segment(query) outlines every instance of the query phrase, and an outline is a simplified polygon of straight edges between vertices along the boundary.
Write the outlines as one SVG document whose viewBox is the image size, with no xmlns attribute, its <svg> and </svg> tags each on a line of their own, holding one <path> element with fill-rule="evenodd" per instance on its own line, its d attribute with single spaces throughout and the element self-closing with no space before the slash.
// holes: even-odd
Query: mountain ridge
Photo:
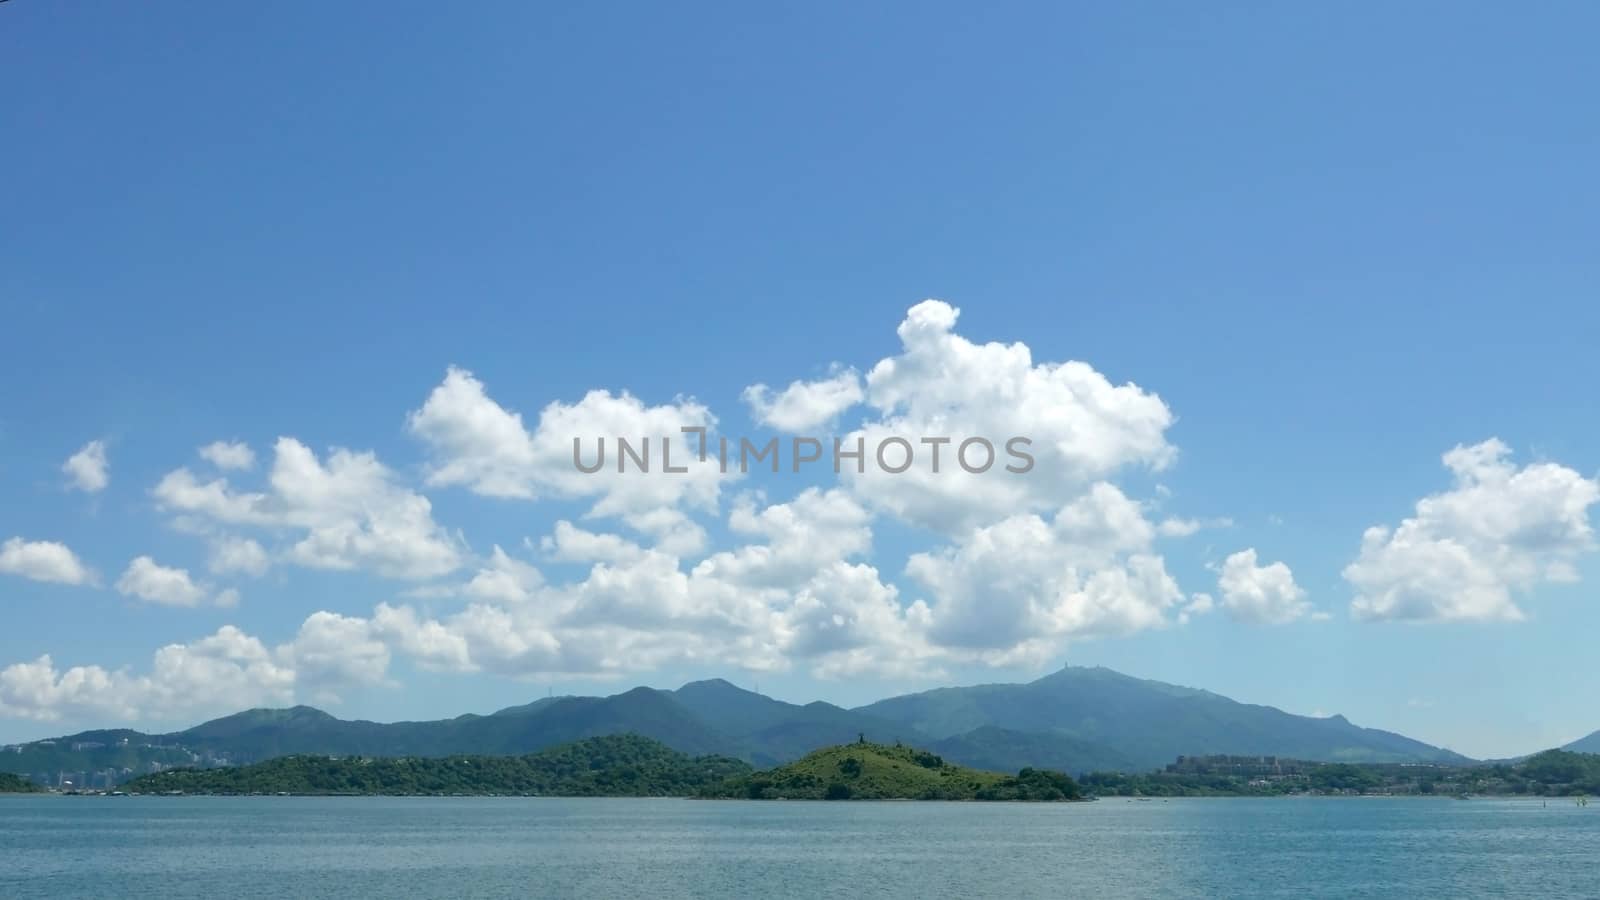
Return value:
<svg viewBox="0 0 1600 900">
<path fill-rule="evenodd" d="M 177 766 L 240 765 L 296 754 L 384 756 L 522 755 L 565 743 L 612 734 L 638 734 L 690 755 L 725 755 L 762 767 L 787 764 L 814 750 L 867 738 L 926 747 L 957 764 L 1004 772 L 1033 766 L 1080 774 L 1093 770 L 1137 772 L 1163 767 L 1178 757 L 1210 754 L 1269 755 L 1332 762 L 1473 762 L 1465 757 L 1396 733 L 1356 726 L 1343 717 L 1299 717 L 1270 706 L 1242 703 L 1209 691 L 1138 678 L 1102 667 L 1066 667 L 1029 682 L 946 687 L 892 697 L 852 709 L 821 701 L 797 705 L 742 688 L 722 678 L 691 681 L 672 691 L 642 686 L 606 697 L 550 696 L 487 714 L 466 714 L 447 719 L 387 723 L 341 719 L 312 706 L 248 709 L 167 734 L 148 734 L 128 729 L 103 729 L 14 746 L 0 753 L 0 770 L 59 778 L 61 772 L 95 773 L 107 781 Z"/>
</svg>

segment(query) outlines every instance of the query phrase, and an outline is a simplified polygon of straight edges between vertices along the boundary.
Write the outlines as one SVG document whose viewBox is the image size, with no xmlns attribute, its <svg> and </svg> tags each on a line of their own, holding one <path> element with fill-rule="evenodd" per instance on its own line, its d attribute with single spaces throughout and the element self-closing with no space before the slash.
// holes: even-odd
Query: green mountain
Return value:
<svg viewBox="0 0 1600 900">
<path fill-rule="evenodd" d="M 519 754 L 587 737 L 630 732 L 656 739 L 680 751 L 697 754 L 729 750 L 730 742 L 698 722 L 667 693 L 643 687 L 609 697 L 571 697 L 547 700 L 488 716 L 466 715 L 447 720 L 384 724 L 362 721 L 344 721 L 308 706 L 282 710 L 251 710 L 164 737 L 191 748 L 229 753 L 244 763 L 299 753 L 381 756 L 440 756 L 458 754 Z"/>
<path fill-rule="evenodd" d="M 691 757 L 636 734 L 589 738 L 525 756 L 470 756 L 379 758 L 293 755 L 241 767 L 179 770 L 141 776 L 124 785 L 127 792 L 204 794 L 439 795 L 678 796 L 688 796 L 731 777 L 749 773 L 750 767 L 742 761 L 716 756 Z"/>
<path fill-rule="evenodd" d="M 913 728 L 940 741 L 987 726 L 1019 732 L 1060 734 L 1096 745 L 1120 756 L 1133 769 L 1153 769 L 1181 755 L 1226 754 L 1264 754 L 1325 761 L 1415 762 L 1468 762 L 1467 758 L 1390 732 L 1356 727 L 1341 716 L 1318 718 L 1296 716 L 1271 707 L 1245 704 L 1205 691 L 1134 678 L 1107 669 L 1069 667 L 1027 684 L 996 684 L 936 690 L 882 700 L 857 710 Z"/>
<path fill-rule="evenodd" d="M 897 697 L 852 710 L 821 702 L 800 705 L 776 700 L 719 680 L 693 682 L 671 692 L 642 687 L 608 697 L 549 697 L 487 715 L 465 715 L 446 720 L 386 723 L 342 720 L 311 707 L 249 710 L 166 735 L 106 729 L 4 748 L 0 753 L 0 771 L 19 772 L 47 785 L 70 779 L 80 786 L 107 786 L 133 776 L 171 768 L 242 765 L 299 754 L 377 757 L 437 757 L 467 755 L 522 755 L 589 737 L 627 733 L 642 735 L 689 755 L 721 754 L 765 767 L 791 762 L 817 748 L 867 739 L 927 747 L 954 763 L 1001 772 L 1040 767 L 1077 774 L 1097 770 L 1142 771 L 1158 768 L 1182 754 L 1269 754 L 1308 760 L 1360 762 L 1467 762 L 1463 757 L 1395 734 L 1356 727 L 1341 717 L 1322 719 L 1296 716 L 1268 707 L 1243 704 L 1208 692 L 1128 677 L 1107 669 L 1068 668 L 1030 683 L 948 688 Z"/>
<path fill-rule="evenodd" d="M 1080 789 L 1069 776 L 1043 770 L 1024 769 L 1014 777 L 951 764 L 933 753 L 902 746 L 859 742 L 818 749 L 795 762 L 771 770 L 734 777 L 704 790 L 702 796 L 753 799 L 817 799 L 1022 800 L 1056 801 L 1081 799 Z"/>
<path fill-rule="evenodd" d="M 678 751 L 694 755 L 722 753 L 743 758 L 750 755 L 734 741 L 702 724 L 668 692 L 638 688 L 612 697 L 555 697 L 493 715 L 465 715 L 447 720 L 389 723 L 342 720 L 311 707 L 248 710 L 174 733 L 154 735 L 129 730 L 95 731 L 16 746 L 0 754 L 0 770 L 29 774 L 37 781 L 54 784 L 63 777 L 80 783 L 103 787 L 136 775 L 176 768 L 245 765 L 288 755 L 305 754 L 372 757 L 478 755 L 519 755 L 590 737 L 630 732 L 657 740 Z"/>
</svg>

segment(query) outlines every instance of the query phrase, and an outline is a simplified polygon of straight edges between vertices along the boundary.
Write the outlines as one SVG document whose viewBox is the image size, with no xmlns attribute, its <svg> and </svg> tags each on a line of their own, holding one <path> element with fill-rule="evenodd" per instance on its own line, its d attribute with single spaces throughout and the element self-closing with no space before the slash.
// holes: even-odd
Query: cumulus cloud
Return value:
<svg viewBox="0 0 1600 900">
<path fill-rule="evenodd" d="M 1313 614 L 1313 607 L 1306 599 L 1305 591 L 1295 583 L 1291 569 L 1281 561 L 1259 566 L 1256 549 L 1249 548 L 1232 554 L 1226 558 L 1219 573 L 1218 585 L 1222 598 L 1221 607 L 1235 620 L 1259 624 L 1285 624 Z"/>
<path fill-rule="evenodd" d="M 276 562 L 321 569 L 355 569 L 423 583 L 402 594 L 420 605 L 380 603 L 368 615 L 326 610 L 308 616 L 292 639 L 272 650 L 237 631 L 161 650 L 149 675 L 82 666 L 60 672 L 49 659 L 12 666 L 10 708 L 34 715 L 43 699 L 62 698 L 68 711 L 99 701 L 128 715 L 162 715 L 191 667 L 216 666 L 234 706 L 259 698 L 332 701 L 354 686 L 385 685 L 395 657 L 432 671 L 599 677 L 673 668 L 804 669 L 820 677 L 928 675 L 949 664 L 1039 664 L 1076 638 L 1125 634 L 1187 620 L 1219 604 L 1206 594 L 1186 598 L 1153 548 L 1158 539 L 1185 537 L 1220 520 L 1158 519 L 1111 482 L 1125 468 L 1163 469 L 1177 454 L 1165 437 L 1173 416 L 1159 397 L 1134 384 L 1117 384 L 1084 362 L 1038 362 L 1024 344 L 975 343 L 954 332 L 959 311 L 938 300 L 912 307 L 898 329 L 901 348 L 862 376 L 846 368 L 778 390 L 755 384 L 744 393 L 758 422 L 786 432 L 820 428 L 861 403 L 865 421 L 844 441 L 907 437 L 929 454 L 922 437 L 949 437 L 937 475 L 921 464 L 901 475 L 847 472 L 839 482 L 772 503 L 762 491 L 722 492 L 738 472 L 719 470 L 717 418 L 692 398 L 652 406 L 628 392 L 592 391 L 573 402 L 550 402 L 528 417 L 497 402 L 471 372 L 452 367 L 405 423 L 427 452 L 424 483 L 507 500 L 574 499 L 585 507 L 577 521 L 558 520 L 527 560 L 496 545 L 482 558 L 434 521 L 431 503 L 371 454 L 334 448 L 322 457 L 294 438 L 279 438 L 263 475 L 249 477 L 255 454 L 243 443 L 216 442 L 199 450 L 209 466 L 170 471 L 151 493 L 179 527 L 208 541 L 211 574 L 260 576 Z M 236 602 L 238 597 L 141 556 L 118 581 L 119 591 L 153 602 L 183 605 Z M 885 515 L 938 534 L 940 545 L 911 556 L 904 570 L 915 595 L 886 580 L 872 559 L 875 522 Z M 1001 457 L 985 476 L 963 472 L 955 456 L 963 438 L 990 438 Z M 1035 465 L 1025 476 L 1005 472 L 1004 442 L 1025 437 Z M 648 452 L 651 472 L 617 472 L 619 437 Z M 585 474 L 574 463 L 575 437 L 587 463 L 607 444 L 602 470 Z M 709 553 L 707 525 L 723 514 L 728 543 Z M 698 460 L 699 438 L 682 428 L 704 429 L 711 453 Z M 664 442 L 681 471 L 663 472 Z"/>
<path fill-rule="evenodd" d="M 978 529 L 945 550 L 912 555 L 906 572 L 926 588 L 934 600 L 928 612 L 931 638 L 941 644 L 970 651 L 983 661 L 999 664 L 1042 661 L 1070 637 L 1126 634 L 1163 625 L 1184 596 L 1158 556 L 1148 550 L 1156 529 L 1142 516 L 1139 506 L 1109 483 L 1100 483 L 1048 519 L 1032 514 L 1017 515 Z"/>
<path fill-rule="evenodd" d="M 223 536 L 212 541 L 208 561 L 208 568 L 212 573 L 221 575 L 240 574 L 257 577 L 266 573 L 270 566 L 269 555 L 262 545 L 253 539 L 235 536 Z"/>
<path fill-rule="evenodd" d="M 459 568 L 465 556 L 459 540 L 435 523 L 428 499 L 408 489 L 373 454 L 335 448 L 324 463 L 301 442 L 287 437 L 277 440 L 267 491 L 238 491 L 224 478 L 202 480 L 186 467 L 171 472 L 152 490 L 156 501 L 163 508 L 204 525 L 252 526 L 292 537 L 282 556 L 289 562 L 308 568 L 344 570 L 364 569 L 386 577 L 421 580 L 447 574 Z"/>
<path fill-rule="evenodd" d="M 636 559 L 645 552 L 639 545 L 615 534 L 598 533 L 581 528 L 564 519 L 555 524 L 553 534 L 542 538 L 540 544 L 542 551 L 554 561 L 563 562 L 618 562 Z"/>
<path fill-rule="evenodd" d="M 420 408 L 409 415 L 407 428 L 428 447 L 433 459 L 427 482 L 434 486 L 461 486 L 488 497 L 531 499 L 542 496 L 593 499 L 590 517 L 615 517 L 674 552 L 692 551 L 704 544 L 703 530 L 684 513 L 683 507 L 714 512 L 721 482 L 731 475 L 721 472 L 714 451 L 701 461 L 699 435 L 683 433 L 682 428 L 714 429 L 716 421 L 707 408 L 689 398 L 651 407 L 630 394 L 593 390 L 576 403 L 551 403 L 542 410 L 536 427 L 530 432 L 519 413 L 505 409 L 488 396 L 485 386 L 468 371 L 452 367 Z M 630 458 L 627 472 L 619 472 L 619 437 L 649 462 L 649 473 L 639 471 Z M 585 473 L 576 466 L 574 442 L 579 441 L 584 465 L 605 462 L 597 472 Z"/>
<path fill-rule="evenodd" d="M 844 411 L 860 403 L 864 395 L 859 374 L 853 369 L 837 369 L 829 378 L 813 381 L 794 381 L 781 391 L 774 391 L 765 384 L 757 384 L 746 388 L 742 396 L 758 423 L 784 432 L 795 433 L 811 431 L 831 423 Z"/>
<path fill-rule="evenodd" d="M 278 656 L 282 665 L 293 670 L 297 692 L 317 702 L 340 703 L 339 691 L 349 685 L 382 685 L 387 683 L 386 675 L 391 657 L 389 647 L 371 621 L 320 610 L 305 619 L 294 640 L 279 650 Z"/>
<path fill-rule="evenodd" d="M 1161 398 L 1131 383 L 1116 385 L 1085 362 L 1037 363 L 1025 344 L 974 343 L 953 331 L 960 311 L 941 300 L 927 300 L 911 308 L 898 329 L 903 352 L 876 363 L 866 377 L 866 402 L 880 414 L 845 439 L 848 448 L 859 438 L 870 454 L 886 439 L 948 438 L 937 474 L 932 470 L 933 446 L 915 447 L 925 461 L 900 474 L 888 474 L 869 464 L 864 474 L 848 461 L 843 470 L 856 492 L 871 504 L 913 524 L 955 534 L 1026 511 L 1045 512 L 1074 500 L 1091 484 L 1129 466 L 1163 469 L 1177 454 L 1164 435 L 1174 418 Z M 968 438 L 989 440 L 998 460 L 980 475 L 965 471 L 954 457 Z M 1034 458 L 1032 469 L 1022 474 L 1005 471 L 1005 466 L 1025 467 L 1023 459 L 1006 454 L 1006 443 L 1016 436 L 1031 441 L 1018 447 Z M 973 468 L 983 467 L 988 458 L 981 444 L 971 445 L 968 461 Z"/>
<path fill-rule="evenodd" d="M 75 666 L 61 671 L 49 655 L 0 669 L 0 716 L 45 720 L 80 719 L 129 721 L 186 719 L 200 713 L 230 711 L 252 706 L 289 704 L 294 696 L 294 673 L 257 639 L 226 625 L 211 636 L 186 644 L 174 643 L 157 650 L 147 674 L 135 675 L 124 669 L 110 670 L 97 665 Z"/>
<path fill-rule="evenodd" d="M 109 464 L 104 440 L 93 440 L 67 459 L 61 470 L 69 477 L 69 487 L 88 493 L 97 493 L 109 485 Z"/>
<path fill-rule="evenodd" d="M 511 556 L 496 544 L 489 559 L 465 586 L 464 593 L 472 597 L 487 600 L 515 603 L 529 600 L 544 583 L 543 576 L 535 566 Z"/>
<path fill-rule="evenodd" d="M 70 585 L 90 585 L 96 582 L 96 576 L 67 545 L 58 542 L 42 541 L 27 541 L 20 537 L 14 537 L 0 544 L 0 574 L 14 575 L 37 581 Z"/>
<path fill-rule="evenodd" d="M 1577 559 L 1596 548 L 1587 510 L 1600 500 L 1600 483 L 1556 463 L 1513 464 L 1509 447 L 1496 438 L 1471 446 L 1459 446 L 1444 454 L 1443 461 L 1455 480 L 1452 489 L 1417 501 L 1414 514 L 1397 527 L 1373 526 L 1364 533 L 1359 555 L 1342 573 L 1358 592 L 1350 607 L 1356 618 L 1421 622 L 1519 620 L 1525 615 L 1513 597 L 1542 583 L 1575 580 Z"/>
<path fill-rule="evenodd" d="M 216 441 L 200 448 L 198 454 L 218 469 L 238 471 L 248 470 L 254 467 L 256 459 L 253 450 L 243 442 Z"/>
<path fill-rule="evenodd" d="M 431 640 L 402 642 L 443 652 L 450 666 L 513 672 L 588 672 L 695 660 L 769 669 L 801 662 L 819 672 L 886 671 L 891 656 L 917 668 L 950 658 L 1001 663 L 1043 657 L 1069 636 L 1124 633 L 1171 622 L 1184 598 L 1150 543 L 1157 537 L 1182 537 L 1210 523 L 1172 519 L 1157 525 L 1105 478 L 1130 465 L 1161 469 L 1176 455 L 1164 436 L 1173 416 L 1159 398 L 1132 384 L 1115 385 L 1084 362 L 1036 363 L 1024 345 L 976 344 L 954 333 L 958 310 L 937 300 L 912 307 L 898 331 L 903 351 L 876 364 L 865 380 L 848 368 L 777 391 L 757 384 L 744 393 L 758 422 L 789 432 L 819 427 L 864 400 L 875 413 L 854 436 L 871 448 L 882 436 L 950 436 L 941 470 L 882 477 L 850 474 L 841 488 L 807 490 L 786 503 L 769 504 L 756 492 L 738 496 L 728 516 L 728 532 L 745 542 L 686 565 L 703 550 L 705 532 L 692 515 L 714 512 L 726 474 L 718 470 L 714 416 L 692 400 L 651 407 L 629 394 L 592 391 L 576 403 L 549 403 L 534 422 L 496 402 L 470 371 L 452 367 L 407 424 L 431 453 L 427 482 L 500 498 L 590 498 L 586 520 L 619 519 L 636 533 L 630 538 L 561 521 L 539 545 L 550 561 L 589 564 L 585 579 L 556 585 L 499 548 L 463 587 L 443 591 L 474 601 L 465 609 L 433 620 L 407 607 L 387 607 L 391 635 L 427 629 Z M 951 534 L 953 546 L 914 556 L 907 572 L 929 589 L 929 601 L 907 601 L 866 562 L 876 512 Z M 959 442 L 967 436 L 1028 438 L 1037 463 L 1029 475 L 967 475 L 954 461 Z M 617 474 L 615 440 L 652 438 L 656 472 Z M 575 436 L 593 461 L 600 437 L 611 445 L 605 469 L 586 475 L 573 464 Z M 690 471 L 668 475 L 659 471 L 661 438 L 674 441 L 674 461 Z M 712 452 L 704 464 L 692 455 L 698 441 L 683 426 L 706 428 Z"/>
<path fill-rule="evenodd" d="M 513 676 L 564 674 L 607 676 L 682 664 L 777 671 L 799 664 L 820 675 L 926 671 L 936 653 L 919 637 L 923 627 L 872 567 L 851 560 L 870 549 L 869 514 L 845 492 L 810 489 L 788 503 L 763 504 L 756 495 L 741 496 L 730 516 L 730 530 L 752 542 L 711 556 L 690 567 L 671 554 L 562 522 L 540 545 L 553 560 L 591 564 L 587 574 L 577 581 L 551 585 L 534 566 L 497 548 L 468 582 L 449 593 L 469 599 L 465 609 L 433 618 L 409 606 L 379 605 L 370 620 L 373 630 L 389 647 L 428 668 L 451 671 L 484 671 Z"/>
<path fill-rule="evenodd" d="M 292 640 L 273 648 L 230 624 L 197 641 L 170 644 L 157 650 L 144 673 L 89 664 L 60 669 L 50 655 L 0 668 L 0 716 L 43 720 L 190 721 L 199 716 L 261 706 L 286 706 L 298 700 L 336 704 L 345 690 L 363 686 L 387 686 L 392 643 L 401 643 L 392 633 L 393 610 L 381 606 L 371 620 L 321 611 L 307 617 Z M 405 649 L 420 656 L 430 635 L 424 628 Z"/>
<path fill-rule="evenodd" d="M 207 597 L 207 589 L 195 583 L 186 569 L 162 567 L 149 556 L 140 556 L 132 560 L 116 584 L 117 591 L 126 596 L 133 596 L 150 603 L 169 606 L 192 607 L 200 605 Z"/>
<path fill-rule="evenodd" d="M 1202 593 L 1197 593 L 1191 596 L 1190 600 L 1179 613 L 1178 620 L 1180 624 L 1188 624 L 1194 617 L 1210 613 L 1215 607 L 1215 600 L 1210 594 Z"/>
<path fill-rule="evenodd" d="M 1233 526 L 1232 520 L 1224 517 L 1204 520 L 1169 517 L 1162 520 L 1157 527 L 1158 533 L 1163 537 L 1169 537 L 1178 538 L 1191 536 L 1203 529 L 1212 528 L 1225 528 Z"/>
</svg>

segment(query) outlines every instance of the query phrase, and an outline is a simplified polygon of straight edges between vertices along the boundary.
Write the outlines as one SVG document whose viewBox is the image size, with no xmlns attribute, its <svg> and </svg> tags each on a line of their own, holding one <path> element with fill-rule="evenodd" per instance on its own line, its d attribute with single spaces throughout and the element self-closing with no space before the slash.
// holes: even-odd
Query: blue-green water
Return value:
<svg viewBox="0 0 1600 900">
<path fill-rule="evenodd" d="M 1044 805 L 924 803 L 775 803 L 602 799 L 216 798 L 106 798 L 0 797 L 0 897 L 279 897 L 312 898 L 485 897 L 974 897 L 1473 897 L 1600 898 L 1600 806 L 1578 808 L 1569 801 L 1406 799 L 1225 799 Z"/>
</svg>

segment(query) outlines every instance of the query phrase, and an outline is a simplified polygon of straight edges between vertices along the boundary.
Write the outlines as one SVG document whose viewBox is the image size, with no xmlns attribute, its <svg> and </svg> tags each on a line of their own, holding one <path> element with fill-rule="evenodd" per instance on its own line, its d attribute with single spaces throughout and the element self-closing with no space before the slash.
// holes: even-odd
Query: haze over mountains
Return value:
<svg viewBox="0 0 1600 900">
<path fill-rule="evenodd" d="M 1596 731 L 1561 748 L 1568 751 L 1590 753 L 1600 753 L 1600 731 Z"/>
<path fill-rule="evenodd" d="M 446 720 L 388 723 L 341 720 L 311 707 L 248 710 L 171 734 L 151 735 L 129 730 L 101 730 L 15 746 L 0 754 L 0 771 L 40 773 L 126 769 L 138 774 L 159 766 L 249 763 L 293 753 L 382 756 L 438 756 L 452 754 L 521 754 L 588 737 L 625 733 L 642 734 L 686 753 L 730 755 L 763 767 L 792 761 L 818 747 L 866 738 L 927 748 L 954 762 L 986 770 L 1015 771 L 1026 766 L 1078 773 L 1096 770 L 1144 771 L 1161 767 L 1180 755 L 1223 753 L 1353 762 L 1468 762 L 1467 757 L 1390 732 L 1358 727 L 1341 716 L 1314 718 L 1238 702 L 1210 692 L 1130 677 L 1108 669 L 1069 667 L 1028 683 L 946 688 L 895 697 L 852 710 L 821 702 L 798 705 L 773 699 L 720 680 L 697 681 L 672 691 L 641 687 L 607 697 L 552 697 L 485 715 L 465 715 Z"/>
</svg>

